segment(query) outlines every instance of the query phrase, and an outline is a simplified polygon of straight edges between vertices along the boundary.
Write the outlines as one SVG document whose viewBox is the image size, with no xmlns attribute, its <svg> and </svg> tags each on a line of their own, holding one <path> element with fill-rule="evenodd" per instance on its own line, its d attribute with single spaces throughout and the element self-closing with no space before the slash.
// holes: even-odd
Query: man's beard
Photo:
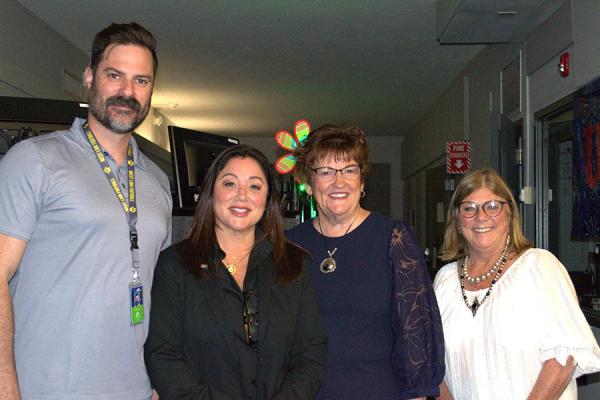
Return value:
<svg viewBox="0 0 600 400">
<path fill-rule="evenodd" d="M 142 107 L 140 103 L 133 97 L 114 96 L 108 98 L 104 101 L 96 89 L 92 84 L 90 91 L 89 111 L 103 126 L 118 134 L 126 134 L 131 132 L 139 126 L 143 122 L 149 111 L 149 101 Z M 123 106 L 128 107 L 131 111 L 127 112 L 128 117 L 131 112 L 135 113 L 134 117 L 132 118 L 112 118 L 108 108 L 111 106 Z M 111 111 L 114 113 L 124 115 L 125 113 L 118 111 Z"/>
</svg>

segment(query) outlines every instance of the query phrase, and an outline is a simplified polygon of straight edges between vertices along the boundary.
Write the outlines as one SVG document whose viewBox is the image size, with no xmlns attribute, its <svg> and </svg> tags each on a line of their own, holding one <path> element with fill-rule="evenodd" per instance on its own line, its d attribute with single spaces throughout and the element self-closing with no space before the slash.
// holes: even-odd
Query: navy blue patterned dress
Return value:
<svg viewBox="0 0 600 400">
<path fill-rule="evenodd" d="M 372 213 L 355 230 L 342 237 L 335 238 L 323 237 L 308 221 L 288 231 L 288 238 L 308 250 L 312 258 L 310 268 L 329 342 L 327 361 L 322 384 L 317 399 L 322 400 L 388 400 L 395 400 L 438 395 L 438 386 L 444 376 L 444 347 L 441 321 L 437 304 L 421 251 L 410 228 L 404 223 L 395 221 L 376 213 Z M 332 273 L 326 274 L 319 271 L 320 262 L 337 246 L 334 256 L 338 268 Z"/>
</svg>

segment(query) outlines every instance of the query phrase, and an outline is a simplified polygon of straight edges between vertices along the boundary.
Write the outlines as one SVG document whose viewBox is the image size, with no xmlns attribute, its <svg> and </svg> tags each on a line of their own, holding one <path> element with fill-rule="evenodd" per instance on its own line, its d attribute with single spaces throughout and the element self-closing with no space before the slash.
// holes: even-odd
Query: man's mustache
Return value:
<svg viewBox="0 0 600 400">
<path fill-rule="evenodd" d="M 105 105 L 106 109 L 110 106 L 116 106 L 127 107 L 137 112 L 139 112 L 141 108 L 141 104 L 133 97 L 114 96 L 107 99 Z"/>
</svg>

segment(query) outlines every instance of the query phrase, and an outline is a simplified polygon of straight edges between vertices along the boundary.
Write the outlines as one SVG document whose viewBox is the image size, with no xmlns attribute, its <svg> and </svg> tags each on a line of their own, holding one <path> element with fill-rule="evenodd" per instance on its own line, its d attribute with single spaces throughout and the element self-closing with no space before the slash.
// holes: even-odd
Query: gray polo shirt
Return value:
<svg viewBox="0 0 600 400">
<path fill-rule="evenodd" d="M 170 241 L 172 204 L 167 176 L 139 151 L 135 139 L 131 140 L 135 163 L 139 238 L 146 319 L 143 325 L 130 326 L 128 283 L 131 279 L 131 258 L 129 232 L 126 216 L 82 131 L 83 120 L 77 118 L 69 131 L 56 132 L 26 140 L 14 146 L 0 162 L 0 233 L 27 241 L 25 252 L 17 271 L 9 283 L 14 308 L 15 328 L 14 342 L 17 373 L 23 399 L 91 399 L 134 400 L 149 397 L 151 391 L 144 364 L 142 348 L 147 331 L 153 270 L 160 250 L 168 246 Z M 106 157 L 122 182 L 126 182 L 126 163 L 118 169 L 110 157 Z"/>
</svg>

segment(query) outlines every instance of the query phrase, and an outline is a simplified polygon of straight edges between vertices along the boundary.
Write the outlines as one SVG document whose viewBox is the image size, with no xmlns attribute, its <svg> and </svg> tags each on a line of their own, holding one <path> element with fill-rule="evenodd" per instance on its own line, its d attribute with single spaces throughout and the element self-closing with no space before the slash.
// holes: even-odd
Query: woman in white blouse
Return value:
<svg viewBox="0 0 600 400">
<path fill-rule="evenodd" d="M 514 399 L 577 399 L 577 392 L 575 377 L 600 370 L 600 349 L 579 307 L 573 286 L 563 265 L 549 251 L 533 248 L 522 232 L 517 204 L 510 190 L 500 176 L 490 168 L 471 172 L 458 185 L 450 203 L 443 253 L 444 260 L 458 260 L 445 265 L 436 276 L 434 286 L 443 322 L 446 350 L 446 372 L 439 399 L 507 400 Z"/>
</svg>

